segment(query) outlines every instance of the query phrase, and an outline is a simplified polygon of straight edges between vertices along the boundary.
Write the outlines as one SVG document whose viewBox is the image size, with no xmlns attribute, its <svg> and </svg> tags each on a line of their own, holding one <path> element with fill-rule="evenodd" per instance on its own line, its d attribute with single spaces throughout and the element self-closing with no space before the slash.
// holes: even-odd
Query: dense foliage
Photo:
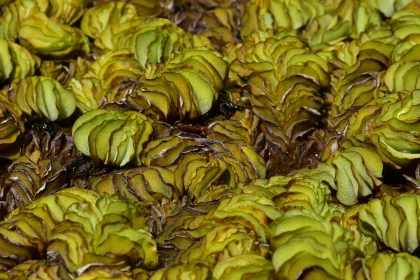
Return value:
<svg viewBox="0 0 420 280">
<path fill-rule="evenodd" d="M 129 1 L 83 0 L 0 0 L 0 279 L 147 279 L 158 280 L 221 279 L 420 279 L 420 0 L 137 0 Z"/>
</svg>

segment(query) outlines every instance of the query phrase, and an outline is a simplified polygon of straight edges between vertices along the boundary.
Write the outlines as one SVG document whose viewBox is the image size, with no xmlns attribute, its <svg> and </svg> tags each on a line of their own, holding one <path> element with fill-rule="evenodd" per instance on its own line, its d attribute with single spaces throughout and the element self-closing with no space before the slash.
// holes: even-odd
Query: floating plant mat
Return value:
<svg viewBox="0 0 420 280">
<path fill-rule="evenodd" d="M 137 0 L 124 2 L 99 0 L 0 0 L 0 279 L 185 279 L 420 279 L 420 2 L 407 0 L 223 0 Z"/>
</svg>

